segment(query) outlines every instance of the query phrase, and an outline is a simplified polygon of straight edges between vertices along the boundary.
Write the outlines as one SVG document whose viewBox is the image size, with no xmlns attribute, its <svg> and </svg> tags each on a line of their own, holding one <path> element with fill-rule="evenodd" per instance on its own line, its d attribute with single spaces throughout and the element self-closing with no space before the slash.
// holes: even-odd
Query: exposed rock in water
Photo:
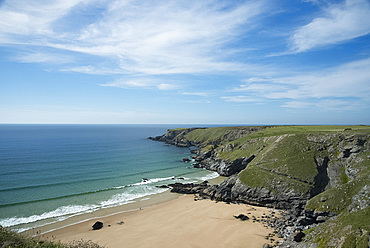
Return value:
<svg viewBox="0 0 370 248">
<path fill-rule="evenodd" d="M 171 192 L 175 193 L 186 194 L 198 194 L 208 187 L 208 182 L 206 181 L 202 182 L 204 183 L 199 184 L 195 184 L 191 183 L 185 184 L 179 183 L 169 184 L 168 186 L 172 188 L 171 191 Z"/>
<path fill-rule="evenodd" d="M 154 186 L 156 187 L 159 188 L 171 188 L 167 185 L 162 185 L 158 186 Z"/>
</svg>

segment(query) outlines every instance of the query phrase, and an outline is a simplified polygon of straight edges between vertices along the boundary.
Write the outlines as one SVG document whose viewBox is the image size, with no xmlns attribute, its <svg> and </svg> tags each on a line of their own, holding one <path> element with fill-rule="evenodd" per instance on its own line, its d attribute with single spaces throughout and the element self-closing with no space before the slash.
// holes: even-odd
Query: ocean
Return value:
<svg viewBox="0 0 370 248">
<path fill-rule="evenodd" d="M 181 148 L 146 139 L 150 136 L 155 136 L 164 134 L 168 128 L 176 128 L 182 126 L 166 125 L 13 125 L 2 124 L 0 128 L 0 225 L 21 232 L 59 222 L 80 215 L 127 204 L 162 193 L 168 190 L 157 186 L 177 182 L 199 182 L 217 177 L 217 173 L 194 168 L 191 163 L 185 163 L 181 160 L 185 157 L 191 158 L 190 148 Z"/>
</svg>

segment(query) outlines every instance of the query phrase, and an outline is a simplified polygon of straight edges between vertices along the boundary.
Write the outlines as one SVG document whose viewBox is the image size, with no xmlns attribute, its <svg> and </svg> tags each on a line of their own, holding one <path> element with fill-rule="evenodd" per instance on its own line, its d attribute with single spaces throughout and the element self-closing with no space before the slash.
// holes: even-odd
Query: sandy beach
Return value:
<svg viewBox="0 0 370 248">
<path fill-rule="evenodd" d="M 69 242 L 73 240 L 91 240 L 101 245 L 109 248 L 130 247 L 241 247 L 248 248 L 262 247 L 264 243 L 268 243 L 265 237 L 274 230 L 268 229 L 258 222 L 254 222 L 250 219 L 246 221 L 242 221 L 233 217 L 234 216 L 242 213 L 250 217 L 254 216 L 258 218 L 265 214 L 267 215 L 272 211 L 267 208 L 253 206 L 242 204 L 229 204 L 207 200 L 194 201 L 194 195 L 182 195 L 179 197 L 169 201 L 137 210 L 93 219 L 56 230 L 42 235 L 49 239 L 60 240 L 63 242 Z M 96 221 L 100 221 L 104 223 L 104 227 L 99 230 L 92 230 L 92 226 Z"/>
</svg>

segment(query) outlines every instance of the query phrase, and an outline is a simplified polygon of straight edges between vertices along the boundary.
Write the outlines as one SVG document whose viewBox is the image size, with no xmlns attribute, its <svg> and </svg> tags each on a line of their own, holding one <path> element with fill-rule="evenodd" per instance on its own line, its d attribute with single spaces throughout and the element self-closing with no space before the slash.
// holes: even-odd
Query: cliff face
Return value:
<svg viewBox="0 0 370 248">
<path fill-rule="evenodd" d="M 337 238 L 329 232 L 325 232 L 320 227 L 327 223 L 316 226 L 335 214 L 340 216 L 351 215 L 343 218 L 354 218 L 358 215 L 368 215 L 370 202 L 369 172 L 370 168 L 370 128 L 365 126 L 351 127 L 316 127 L 243 127 L 210 129 L 184 129 L 169 131 L 164 135 L 153 139 L 180 146 L 199 146 L 198 150 L 194 151 L 196 162 L 194 166 L 216 171 L 221 175 L 230 177 L 219 185 L 210 186 L 203 190 L 202 195 L 216 200 L 235 201 L 286 209 L 293 213 L 289 224 L 283 226 L 285 238 L 296 229 L 308 229 L 306 240 L 310 242 L 317 241 L 317 236 L 323 237 L 320 244 L 324 247 L 330 247 L 331 243 L 339 247 L 339 239 L 343 243 L 347 240 L 355 238 L 355 245 L 360 236 L 370 232 L 369 225 L 359 225 L 361 230 L 360 234 L 352 234 L 356 231 L 344 233 Z M 344 228 L 341 223 L 333 222 L 331 226 Z"/>
<path fill-rule="evenodd" d="M 196 146 L 200 148 L 199 150 L 193 150 L 196 155 L 195 159 L 198 163 L 194 167 L 203 168 L 217 172 L 222 176 L 229 176 L 239 172 L 246 167 L 252 158 L 241 157 L 233 160 L 227 160 L 220 158 L 216 148 L 223 147 L 223 144 L 236 140 L 256 132 L 264 130 L 271 127 L 223 127 L 221 128 L 187 128 L 168 130 L 166 134 L 155 137 L 148 137 L 150 139 L 181 147 L 187 147 Z"/>
<path fill-rule="evenodd" d="M 173 129 L 167 130 L 166 134 L 160 136 L 154 137 L 148 137 L 153 140 L 165 142 L 165 143 L 182 147 L 199 146 L 197 147 L 203 148 L 207 146 L 213 146 L 217 147 L 222 143 L 229 142 L 259 131 L 266 129 L 270 127 L 218 127 L 216 128 L 185 128 Z"/>
<path fill-rule="evenodd" d="M 185 138 L 185 135 L 192 131 L 196 130 L 198 128 L 182 128 L 184 129 L 179 129 L 167 130 L 166 134 L 159 136 L 153 137 L 149 137 L 149 139 L 157 141 L 165 142 L 165 143 L 181 147 L 189 147 L 196 144 L 193 143 L 195 142 L 189 140 Z"/>
</svg>

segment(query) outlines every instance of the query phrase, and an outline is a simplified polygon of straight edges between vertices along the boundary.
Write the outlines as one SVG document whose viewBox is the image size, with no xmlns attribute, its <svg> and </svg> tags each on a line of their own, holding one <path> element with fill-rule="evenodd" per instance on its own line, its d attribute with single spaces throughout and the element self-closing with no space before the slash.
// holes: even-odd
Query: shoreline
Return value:
<svg viewBox="0 0 370 248">
<path fill-rule="evenodd" d="M 145 208 L 151 206 L 157 205 L 163 203 L 173 200 L 179 197 L 179 194 L 171 193 L 170 189 L 161 193 L 150 195 L 145 196 L 132 200 L 132 202 L 117 206 L 104 208 L 94 211 L 86 213 L 79 214 L 68 218 L 67 219 L 58 221 L 40 226 L 29 229 L 22 232 L 21 233 L 31 236 L 38 236 L 42 235 L 84 222 L 94 219 L 108 217 L 112 215 L 139 210 L 141 208 Z M 224 181 L 227 177 L 220 176 L 207 180 L 210 185 L 218 184 Z"/>
<path fill-rule="evenodd" d="M 32 236 L 42 236 L 51 232 L 52 232 L 92 220 L 100 218 L 105 218 L 113 215 L 136 211 L 140 210 L 140 208 L 145 208 L 150 206 L 159 204 L 170 201 L 178 197 L 174 194 L 169 192 L 170 191 L 166 191 L 161 193 L 153 195 L 146 196 L 136 199 L 129 203 L 123 205 L 112 207 L 104 208 L 94 211 L 77 215 L 66 219 L 30 229 L 29 229 L 21 233 Z"/>
<path fill-rule="evenodd" d="M 233 217 L 241 213 L 250 217 L 254 216 L 258 218 L 271 213 L 271 209 L 243 204 L 230 204 L 208 200 L 194 201 L 194 195 L 182 195 L 168 192 L 169 195 L 174 195 L 174 199 L 167 199 L 154 205 L 150 205 L 129 211 L 115 213 L 105 216 L 98 216 L 67 226 L 41 234 L 41 238 L 69 243 L 74 240 L 90 240 L 102 246 L 111 248 L 120 247 L 206 247 L 261 247 L 266 243 L 271 243 L 265 237 L 272 233 L 273 229 L 264 227 L 262 223 L 252 221 L 252 218 L 244 222 Z M 92 225 L 97 221 L 104 222 L 104 228 L 92 231 Z"/>
</svg>

